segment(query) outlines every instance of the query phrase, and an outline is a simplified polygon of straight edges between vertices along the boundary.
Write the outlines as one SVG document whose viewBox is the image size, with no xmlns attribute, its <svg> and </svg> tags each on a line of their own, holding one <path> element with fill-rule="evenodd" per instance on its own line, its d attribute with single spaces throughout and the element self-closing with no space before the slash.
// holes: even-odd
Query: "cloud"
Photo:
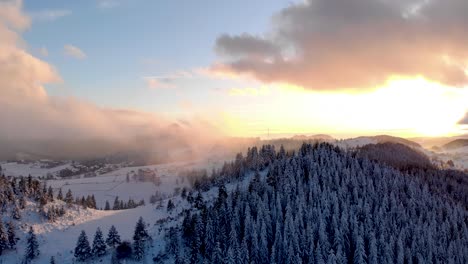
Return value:
<svg viewBox="0 0 468 264">
<path fill-rule="evenodd" d="M 0 25 L 4 28 L 9 26 L 15 29 L 19 30 L 23 30 L 29 27 L 30 23 L 30 18 L 26 16 L 21 12 L 22 2 L 21 0 L 2 0 L 0 3 Z M 4 30 L 2 36 L 9 35 L 14 35 L 14 33 Z"/>
<path fill-rule="evenodd" d="M 203 119 L 195 117 L 187 120 L 174 120 L 157 114 L 127 109 L 114 109 L 103 107 L 72 97 L 61 97 L 49 95 L 44 87 L 46 84 L 62 82 L 60 75 L 53 66 L 27 52 L 21 36 L 22 31 L 29 27 L 29 17 L 21 10 L 22 5 L 21 1 L 0 1 L 0 66 L 0 143 L 0 159 L 14 158 L 16 153 L 25 153 L 39 157 L 56 158 L 90 158 L 110 153 L 134 151 L 139 154 L 145 153 L 152 161 L 164 158 L 166 160 L 179 157 L 182 152 L 184 157 L 196 155 L 218 136 L 215 128 Z"/>
<path fill-rule="evenodd" d="M 87 56 L 81 49 L 75 46 L 68 44 L 64 46 L 64 51 L 65 55 L 78 59 L 85 59 Z"/>
<path fill-rule="evenodd" d="M 173 80 L 165 78 L 145 78 L 147 86 L 152 89 L 165 88 L 173 88 L 176 86 L 173 84 Z"/>
<path fill-rule="evenodd" d="M 142 77 L 146 82 L 147 86 L 150 88 L 172 88 L 176 87 L 176 83 L 178 80 L 185 79 L 197 78 L 197 74 L 196 73 L 192 71 L 179 70 L 167 75 L 151 76 Z"/>
<path fill-rule="evenodd" d="M 221 61 L 213 66 L 210 70 L 223 74 L 232 74 L 250 76 L 264 82 L 287 83 L 314 90 L 372 89 L 385 83 L 390 76 L 410 77 L 421 76 L 429 80 L 452 86 L 460 87 L 468 85 L 468 50 L 466 46 L 468 39 L 468 0 L 434 0 L 430 1 L 420 0 L 393 1 L 389 0 L 306 0 L 286 7 L 273 16 L 271 30 L 260 36 L 245 34 L 232 36 L 224 34 L 217 39 L 215 49 Z"/>
<path fill-rule="evenodd" d="M 468 112 L 467 112 L 464 118 L 461 119 L 458 123 L 458 124 L 463 125 L 468 125 Z"/>
<path fill-rule="evenodd" d="M 43 47 L 39 49 L 39 54 L 44 57 L 47 57 L 49 54 L 48 49 L 44 47 Z"/>
<path fill-rule="evenodd" d="M 262 86 L 257 88 L 252 87 L 242 88 L 232 88 L 228 90 L 228 94 L 231 96 L 260 96 L 269 94 L 269 88 L 266 86 Z"/>
<path fill-rule="evenodd" d="M 98 0 L 97 3 L 98 7 L 104 9 L 108 9 L 116 7 L 120 5 L 120 2 L 116 0 Z"/>
<path fill-rule="evenodd" d="M 58 19 L 69 15 L 72 13 L 70 10 L 62 9 L 45 9 L 47 10 L 43 10 L 31 13 L 31 16 L 33 20 L 38 21 L 54 21 Z"/>
</svg>

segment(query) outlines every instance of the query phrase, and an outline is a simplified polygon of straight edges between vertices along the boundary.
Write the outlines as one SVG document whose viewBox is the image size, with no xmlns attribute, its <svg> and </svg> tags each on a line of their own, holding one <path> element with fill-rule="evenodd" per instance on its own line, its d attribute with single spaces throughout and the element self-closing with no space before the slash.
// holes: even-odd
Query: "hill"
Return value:
<svg viewBox="0 0 468 264">
<path fill-rule="evenodd" d="M 348 139 L 342 140 L 337 142 L 338 146 L 347 149 L 352 148 L 356 148 L 364 146 L 370 144 L 386 143 L 388 142 L 393 143 L 397 143 L 405 145 L 412 148 L 421 148 L 421 145 L 417 143 L 410 140 L 399 137 L 397 137 L 386 135 L 378 135 L 376 136 L 363 136 L 355 138 Z"/>
<path fill-rule="evenodd" d="M 370 160 L 377 161 L 381 163 L 386 164 L 393 167 L 398 169 L 405 170 L 416 168 L 432 168 L 433 166 L 429 158 L 422 152 L 403 144 L 399 143 L 386 142 L 384 143 L 372 144 L 366 145 L 362 147 L 357 150 L 357 156 L 362 158 L 366 158 Z"/>
<path fill-rule="evenodd" d="M 0 262 L 20 264 L 23 260 L 30 225 L 37 235 L 40 253 L 32 263 L 46 264 L 53 255 L 58 263 L 76 263 L 78 257 L 73 252 L 82 229 L 90 239 L 99 227 L 106 234 L 113 224 L 123 239 L 130 242 L 126 256 L 121 254 L 121 247 L 106 247 L 102 255 L 89 254 L 83 257 L 86 263 L 118 263 L 117 256 L 125 263 L 287 263 L 467 263 L 468 175 L 460 171 L 414 166 L 404 169 L 395 169 L 389 155 L 400 156 L 404 159 L 416 159 L 418 153 L 406 145 L 388 142 L 364 147 L 365 153 L 360 149 L 349 151 L 327 143 L 305 144 L 292 151 L 272 145 L 251 146 L 245 154 L 239 153 L 233 161 L 214 167 L 211 173 L 207 173 L 206 166 L 193 167 L 177 179 L 184 184 L 167 185 L 163 177 L 162 188 L 184 186 L 165 199 L 155 199 L 155 195 L 145 198 L 144 193 L 152 194 L 150 190 L 144 191 L 124 175 L 133 168 L 122 168 L 105 176 L 95 178 L 70 180 L 67 186 L 76 187 L 72 193 L 78 195 L 69 199 L 62 196 L 54 181 L 42 181 L 33 177 L 0 177 L 0 202 L 3 222 L 14 225 L 19 241 L 14 247 L 7 246 L 0 254 Z M 123 197 L 112 209 L 98 210 L 107 195 Z M 108 190 L 95 185 L 98 181 L 109 186 L 115 184 L 109 181 L 112 174 L 125 187 Z M 125 191 L 133 184 L 141 193 L 134 192 L 126 203 Z M 150 203 L 136 205 L 131 199 L 137 194 Z M 134 226 L 141 215 L 144 219 L 143 231 Z M 181 168 L 182 164 L 164 170 L 170 175 L 172 170 Z M 0 227 L 0 247 L 3 238 Z M 88 188 L 84 181 L 91 181 Z M 141 233 L 148 236 L 141 240 Z M 157 172 L 163 172 L 160 164 Z"/>
<path fill-rule="evenodd" d="M 457 139 L 443 145 L 442 148 L 446 150 L 452 150 L 461 148 L 466 147 L 468 147 L 468 139 Z"/>
</svg>

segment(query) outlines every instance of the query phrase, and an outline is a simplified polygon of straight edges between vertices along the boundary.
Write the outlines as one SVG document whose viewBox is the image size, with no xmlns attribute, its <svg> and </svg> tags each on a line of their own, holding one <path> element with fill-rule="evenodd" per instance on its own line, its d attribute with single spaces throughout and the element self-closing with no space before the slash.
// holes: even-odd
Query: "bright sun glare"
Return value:
<svg viewBox="0 0 468 264">
<path fill-rule="evenodd" d="M 328 133 L 337 135 L 351 132 L 355 135 L 372 133 L 377 134 L 390 134 L 409 137 L 418 136 L 448 136 L 460 133 L 459 129 L 456 124 L 464 115 L 468 98 L 468 93 L 466 89 L 452 88 L 420 78 L 392 78 L 386 84 L 372 92 L 360 93 L 340 93 L 312 92 L 301 89 L 293 89 L 288 85 L 274 85 L 269 88 L 273 91 L 266 96 L 256 96 L 251 104 L 246 103 L 242 112 L 230 113 L 224 118 L 232 134 L 250 136 L 262 134 L 266 134 L 268 130 L 273 133 L 285 134 L 292 133 Z M 253 112 L 255 115 L 248 114 Z"/>
</svg>

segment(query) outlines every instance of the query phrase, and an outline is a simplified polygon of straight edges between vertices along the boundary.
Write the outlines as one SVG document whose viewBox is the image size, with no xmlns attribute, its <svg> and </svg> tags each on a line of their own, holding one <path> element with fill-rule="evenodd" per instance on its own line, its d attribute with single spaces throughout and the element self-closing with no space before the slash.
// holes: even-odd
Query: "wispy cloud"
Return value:
<svg viewBox="0 0 468 264">
<path fill-rule="evenodd" d="M 99 0 L 97 1 L 97 5 L 99 8 L 106 9 L 113 8 L 119 6 L 121 4 L 120 1 L 114 0 Z"/>
<path fill-rule="evenodd" d="M 228 94 L 231 96 L 260 96 L 269 94 L 270 91 L 268 87 L 266 86 L 262 86 L 260 87 L 256 87 L 236 88 L 232 88 L 228 90 Z"/>
<path fill-rule="evenodd" d="M 163 88 L 174 88 L 175 86 L 170 79 L 165 79 L 149 78 L 145 78 L 146 83 L 148 88 L 154 89 Z"/>
<path fill-rule="evenodd" d="M 64 46 L 64 51 L 65 55 L 78 59 L 85 59 L 87 56 L 81 49 L 75 46 L 68 44 Z"/>
<path fill-rule="evenodd" d="M 43 47 L 39 49 L 39 54 L 43 57 L 47 57 L 49 53 L 47 48 Z"/>
<path fill-rule="evenodd" d="M 72 14 L 73 13 L 69 10 L 63 9 L 46 9 L 41 11 L 33 12 L 31 13 L 31 17 L 33 20 L 40 21 L 54 21 L 61 18 Z"/>
<path fill-rule="evenodd" d="M 196 73 L 192 71 L 179 70 L 170 74 L 166 75 L 144 76 L 143 78 L 146 82 L 148 88 L 172 88 L 176 87 L 176 86 L 175 82 L 178 81 L 176 80 L 197 78 L 198 77 Z"/>
</svg>

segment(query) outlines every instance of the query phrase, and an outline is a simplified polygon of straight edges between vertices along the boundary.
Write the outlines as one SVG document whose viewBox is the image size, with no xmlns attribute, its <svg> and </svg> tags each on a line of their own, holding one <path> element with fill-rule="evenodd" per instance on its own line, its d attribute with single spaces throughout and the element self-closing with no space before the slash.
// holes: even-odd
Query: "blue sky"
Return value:
<svg viewBox="0 0 468 264">
<path fill-rule="evenodd" d="M 12 67 L 0 67 L 0 88 L 8 91 L 3 99 L 16 107 L 27 100 L 33 100 L 40 116 L 32 120 L 39 124 L 49 121 L 51 114 L 60 117 L 50 125 L 64 128 L 76 122 L 78 113 L 84 125 L 78 127 L 85 131 L 92 116 L 101 123 L 113 124 L 128 117 L 123 113 L 109 115 L 110 109 L 128 110 L 174 120 L 196 120 L 202 118 L 229 135 L 240 136 L 262 136 L 268 131 L 280 134 L 304 134 L 325 133 L 341 136 L 354 136 L 368 134 L 389 134 L 402 136 L 455 135 L 466 133 L 467 125 L 464 117 L 468 110 L 468 66 L 466 10 L 468 5 L 467 1 L 401 1 L 261 0 L 243 1 L 219 0 L 88 0 L 80 1 L 46 0 L 10 0 L 0 2 L 0 33 L 8 35 L 0 41 L 5 49 L 3 63 Z M 20 116 L 31 111 L 26 103 L 24 108 L 16 110 Z"/>
<path fill-rule="evenodd" d="M 134 108 L 149 111 L 161 111 L 166 112 L 177 111 L 180 101 L 189 101 L 193 104 L 216 104 L 220 100 L 212 100 L 220 95 L 219 91 L 238 85 L 239 81 L 221 81 L 201 77 L 193 78 L 188 81 L 178 80 L 176 93 L 173 89 L 148 89 L 143 76 L 165 76 L 181 70 L 187 71 L 198 68 L 207 67 L 217 59 L 213 49 L 217 37 L 224 33 L 235 35 L 246 32 L 254 34 L 265 32 L 269 28 L 271 15 L 287 5 L 289 1 L 199 1 L 163 0 L 159 1 L 139 0 L 126 0 L 106 1 L 110 6 L 100 6 L 104 1 L 59 1 L 47 0 L 43 1 L 25 0 L 23 9 L 33 17 L 33 25 L 23 36 L 32 51 L 38 53 L 41 48 L 47 49 L 49 55 L 42 58 L 57 68 L 64 83 L 55 87 L 49 85 L 49 93 L 59 95 L 71 95 L 90 100 L 102 106 L 121 108 Z M 76 46 L 86 54 L 86 59 L 74 59 L 64 55 L 63 47 L 68 44 Z M 45 18 L 39 14 L 54 13 L 67 13 L 61 16 Z"/>
</svg>

